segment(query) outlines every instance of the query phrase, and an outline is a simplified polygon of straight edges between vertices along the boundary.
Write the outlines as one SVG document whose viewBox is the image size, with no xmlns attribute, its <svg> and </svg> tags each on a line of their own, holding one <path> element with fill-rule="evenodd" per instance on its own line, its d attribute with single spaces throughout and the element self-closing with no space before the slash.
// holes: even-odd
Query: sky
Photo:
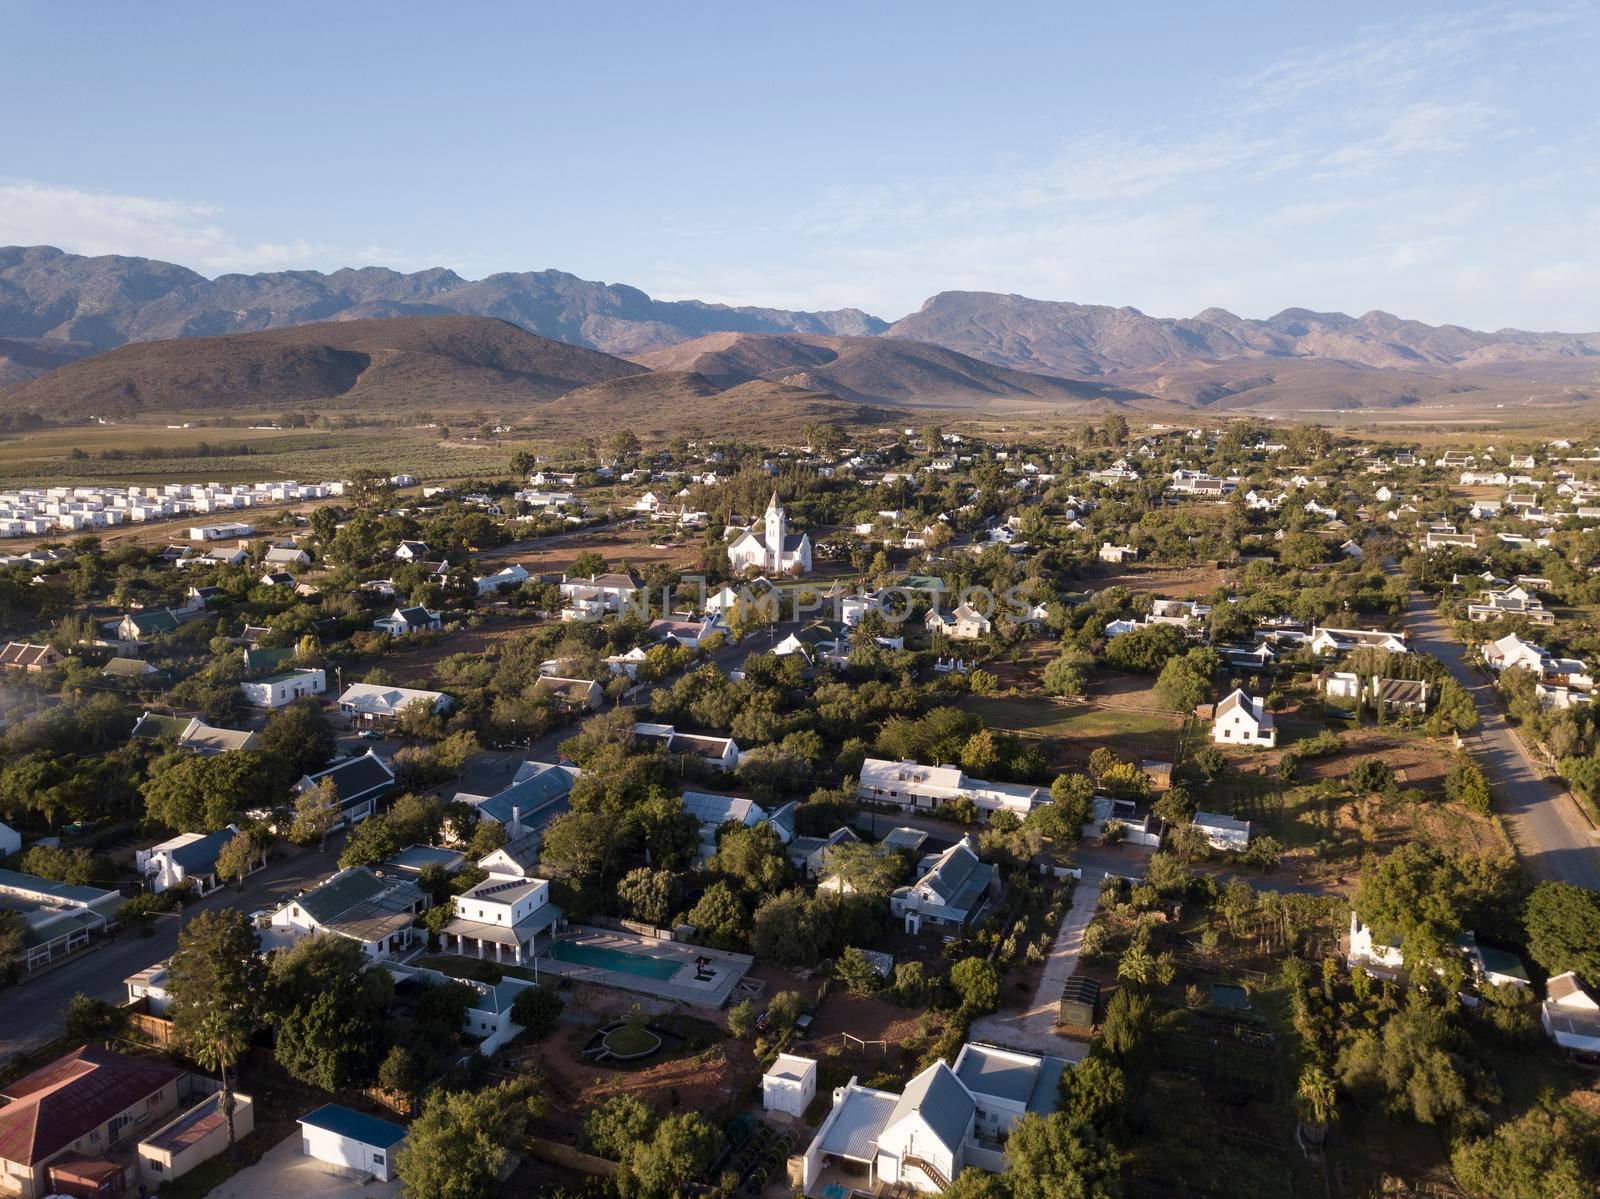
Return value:
<svg viewBox="0 0 1600 1199">
<path fill-rule="evenodd" d="M 1027 3 L 918 2 L 505 4 L 392 1 L 242 6 L 169 1 L 159 5 L 8 5 L 0 56 L 0 242 L 163 258 L 208 274 L 288 269 L 451 267 L 465 276 L 553 268 L 670 297 L 807 309 L 858 307 L 893 321 L 943 290 L 989 290 L 1183 316 L 1214 306 L 1258 318 L 1292 306 L 1496 328 L 1600 331 L 1600 0 L 1537 4 Z"/>
</svg>

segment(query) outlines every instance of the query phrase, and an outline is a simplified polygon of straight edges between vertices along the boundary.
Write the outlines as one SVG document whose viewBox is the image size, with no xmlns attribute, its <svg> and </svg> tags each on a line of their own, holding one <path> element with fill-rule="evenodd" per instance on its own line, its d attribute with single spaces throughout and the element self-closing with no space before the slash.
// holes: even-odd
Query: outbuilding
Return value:
<svg viewBox="0 0 1600 1199">
<path fill-rule="evenodd" d="M 404 1127 L 337 1104 L 327 1104 L 298 1119 L 302 1132 L 302 1153 L 312 1158 L 384 1182 L 393 1178 L 393 1158 L 406 1134 Z"/>
<path fill-rule="evenodd" d="M 816 1095 L 817 1060 L 781 1052 L 762 1078 L 763 1110 L 783 1112 L 801 1118 Z"/>
</svg>

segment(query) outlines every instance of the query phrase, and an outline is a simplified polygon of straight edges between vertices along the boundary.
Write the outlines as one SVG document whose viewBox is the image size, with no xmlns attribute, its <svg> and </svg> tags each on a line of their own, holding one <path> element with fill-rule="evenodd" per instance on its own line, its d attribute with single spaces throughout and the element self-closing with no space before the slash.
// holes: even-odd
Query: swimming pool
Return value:
<svg viewBox="0 0 1600 1199">
<path fill-rule="evenodd" d="M 632 953 L 603 946 L 577 942 L 560 941 L 551 947 L 548 956 L 560 961 L 664 981 L 677 974 L 684 964 L 678 961 Z"/>
</svg>

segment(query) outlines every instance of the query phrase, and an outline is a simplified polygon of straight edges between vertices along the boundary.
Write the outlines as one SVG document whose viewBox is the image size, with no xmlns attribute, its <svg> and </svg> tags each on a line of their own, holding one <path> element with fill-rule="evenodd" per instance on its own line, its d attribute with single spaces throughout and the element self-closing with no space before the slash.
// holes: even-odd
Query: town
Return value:
<svg viewBox="0 0 1600 1199">
<path fill-rule="evenodd" d="M 1277 420 L 1156 421 L 1114 413 L 1070 422 L 850 424 L 817 419 L 794 441 L 615 435 L 509 454 L 476 477 L 432 478 L 400 460 L 338 480 L 25 487 L 0 494 L 0 1098 L 0 1195 L 255 1196 L 955 1196 L 1593 1195 L 1600 1141 L 1600 445 L 1531 431 L 1354 434 Z"/>
</svg>

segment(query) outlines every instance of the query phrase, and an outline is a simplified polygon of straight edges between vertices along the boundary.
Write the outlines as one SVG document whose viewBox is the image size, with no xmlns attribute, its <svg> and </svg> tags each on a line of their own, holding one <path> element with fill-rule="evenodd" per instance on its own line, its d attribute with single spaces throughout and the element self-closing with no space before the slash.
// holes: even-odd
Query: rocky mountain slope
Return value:
<svg viewBox="0 0 1600 1199">
<path fill-rule="evenodd" d="M 455 314 L 498 317 L 539 335 L 615 354 L 653 349 L 720 330 L 876 334 L 887 324 L 858 310 L 816 313 L 655 299 L 632 287 L 586 281 L 560 271 L 504 273 L 470 281 L 445 268 L 405 274 L 381 268 L 224 275 L 212 280 L 181 266 L 149 259 L 117 256 L 81 257 L 50 247 L 0 247 L 0 337 L 83 341 L 103 350 L 131 342 L 257 331 L 328 320 Z"/>
<path fill-rule="evenodd" d="M 5 408 L 59 417 L 125 417 L 147 412 L 273 411 L 305 405 L 379 409 L 479 406 L 510 410 L 551 399 L 587 385 L 644 373 L 643 367 L 599 352 L 530 334 L 513 324 L 489 318 L 451 315 L 329 322 L 264 332 L 130 344 L 68 364 L 3 393 Z"/>
</svg>

